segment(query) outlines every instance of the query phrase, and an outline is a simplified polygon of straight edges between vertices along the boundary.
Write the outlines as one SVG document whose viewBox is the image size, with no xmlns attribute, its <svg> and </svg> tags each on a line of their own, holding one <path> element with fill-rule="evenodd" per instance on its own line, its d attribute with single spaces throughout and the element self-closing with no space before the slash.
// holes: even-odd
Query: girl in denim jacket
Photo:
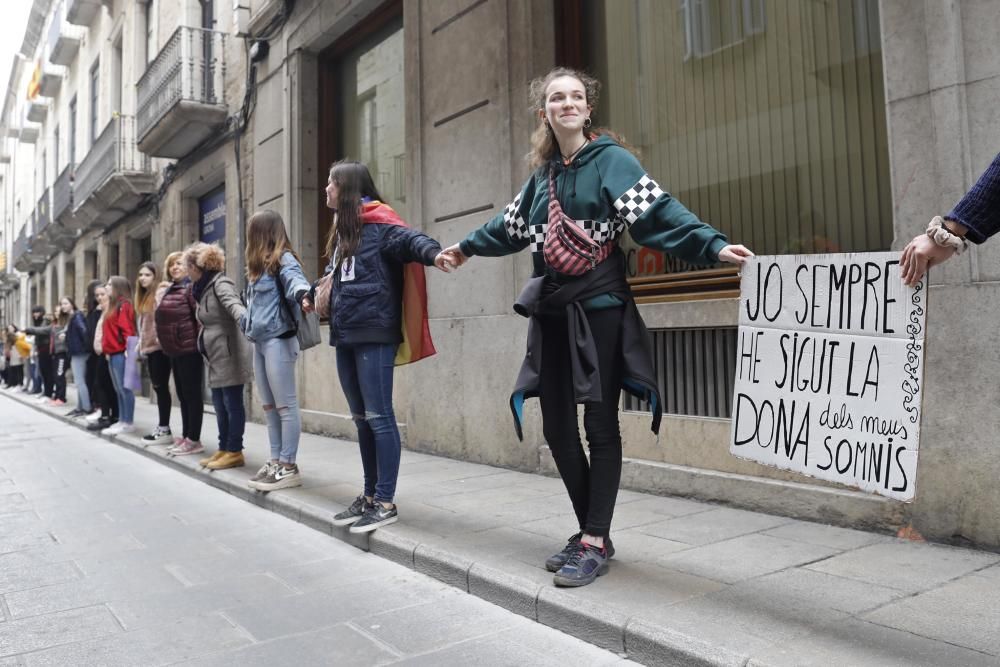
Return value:
<svg viewBox="0 0 1000 667">
<path fill-rule="evenodd" d="M 292 248 L 280 214 L 270 210 L 255 212 L 248 222 L 246 256 L 248 284 L 247 291 L 247 312 L 241 324 L 244 333 L 253 344 L 254 376 L 262 399 L 268 430 L 271 453 L 270 459 L 248 483 L 251 488 L 266 491 L 302 485 L 296 458 L 301 431 L 301 424 L 295 384 L 295 365 L 299 350 L 296 334 L 301 302 L 311 288 L 304 275 L 298 257 Z"/>
</svg>

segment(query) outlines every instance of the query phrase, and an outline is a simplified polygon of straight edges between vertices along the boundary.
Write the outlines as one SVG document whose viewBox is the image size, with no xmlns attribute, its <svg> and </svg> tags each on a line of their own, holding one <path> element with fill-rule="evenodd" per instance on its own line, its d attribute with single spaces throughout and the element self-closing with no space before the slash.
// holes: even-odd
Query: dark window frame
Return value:
<svg viewBox="0 0 1000 667">
<path fill-rule="evenodd" d="M 69 104 L 69 118 L 68 151 L 69 163 L 75 166 L 76 158 L 76 140 L 77 124 L 78 102 L 77 95 L 74 95 Z"/>
<path fill-rule="evenodd" d="M 723 266 L 706 269 L 696 269 L 628 279 L 638 303 L 650 303 L 725 298 L 738 298 L 740 293 L 739 267 Z M 584 0 L 553 0 L 556 31 L 554 42 L 555 56 L 555 65 L 587 71 L 584 41 Z"/>
<path fill-rule="evenodd" d="M 89 73 L 89 113 L 89 132 L 90 146 L 92 147 L 96 141 L 98 134 L 98 111 L 100 96 L 100 59 L 98 58 L 91 67 Z"/>
<path fill-rule="evenodd" d="M 356 27 L 319 54 L 318 63 L 319 105 L 318 116 L 321 120 L 318 129 L 317 173 L 319 198 L 317 226 L 317 247 L 320 260 L 325 257 L 326 242 L 332 222 L 330 212 L 326 206 L 325 190 L 327 183 L 329 165 L 342 157 L 342 147 L 338 146 L 337 127 L 337 92 L 340 86 L 336 75 L 338 62 L 355 48 L 393 22 L 403 19 L 403 0 L 389 0 L 371 13 Z"/>
</svg>

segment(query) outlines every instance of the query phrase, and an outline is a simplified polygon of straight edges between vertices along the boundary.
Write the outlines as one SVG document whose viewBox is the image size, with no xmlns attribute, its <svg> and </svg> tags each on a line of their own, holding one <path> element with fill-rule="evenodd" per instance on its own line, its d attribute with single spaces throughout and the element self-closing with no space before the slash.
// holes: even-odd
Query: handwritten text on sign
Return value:
<svg viewBox="0 0 1000 667">
<path fill-rule="evenodd" d="M 736 456 L 906 501 L 914 498 L 919 434 L 925 322 L 925 285 L 908 288 L 900 280 L 899 253 L 850 254 L 758 257 L 742 269 L 738 351 L 730 449 Z"/>
</svg>

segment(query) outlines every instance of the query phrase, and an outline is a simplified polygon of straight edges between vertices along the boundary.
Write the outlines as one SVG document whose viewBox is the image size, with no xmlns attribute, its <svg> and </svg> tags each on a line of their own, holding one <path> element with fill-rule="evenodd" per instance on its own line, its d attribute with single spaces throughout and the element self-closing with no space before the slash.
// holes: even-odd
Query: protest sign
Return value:
<svg viewBox="0 0 1000 667">
<path fill-rule="evenodd" d="M 730 451 L 736 456 L 905 501 L 914 499 L 923 382 L 926 290 L 924 281 L 911 289 L 900 281 L 899 253 L 871 253 L 757 257 L 743 267 Z"/>
</svg>

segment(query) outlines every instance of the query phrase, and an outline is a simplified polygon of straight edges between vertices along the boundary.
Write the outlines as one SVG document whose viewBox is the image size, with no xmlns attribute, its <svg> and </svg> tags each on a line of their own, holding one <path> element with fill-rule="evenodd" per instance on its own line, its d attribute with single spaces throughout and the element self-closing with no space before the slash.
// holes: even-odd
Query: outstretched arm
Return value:
<svg viewBox="0 0 1000 667">
<path fill-rule="evenodd" d="M 1000 154 L 998 154 L 972 187 L 943 219 L 945 229 L 953 235 L 977 244 L 983 243 L 1000 230 Z M 914 237 L 904 249 L 900 260 L 902 280 L 908 285 L 913 286 L 922 279 L 929 268 L 945 261 L 957 253 L 957 248 L 953 245 L 936 243 L 927 233 Z"/>
</svg>

